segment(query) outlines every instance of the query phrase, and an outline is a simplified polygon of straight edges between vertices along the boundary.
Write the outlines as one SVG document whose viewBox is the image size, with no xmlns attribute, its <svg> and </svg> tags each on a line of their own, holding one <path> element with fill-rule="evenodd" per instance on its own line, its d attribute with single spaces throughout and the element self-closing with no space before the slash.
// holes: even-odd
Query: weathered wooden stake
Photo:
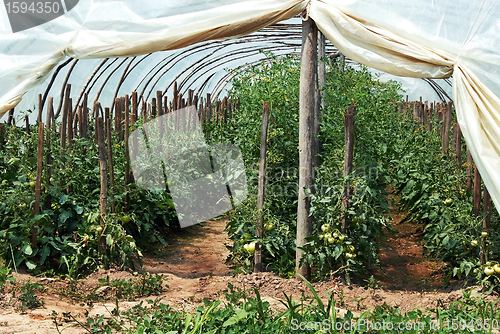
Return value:
<svg viewBox="0 0 500 334">
<path fill-rule="evenodd" d="M 39 122 L 38 142 L 37 153 L 37 168 L 35 186 L 35 195 L 34 216 L 40 215 L 41 188 L 42 179 L 43 163 L 44 135 L 44 123 Z M 37 247 L 38 227 L 38 221 L 36 221 L 33 227 L 33 231 L 31 243 L 33 248 Z"/>
<path fill-rule="evenodd" d="M 470 191 L 471 191 L 472 187 L 472 177 L 471 179 L 472 171 L 472 164 L 473 162 L 471 154 L 469 149 L 467 146 L 466 155 L 466 161 L 467 169 L 466 173 L 467 177 L 467 190 Z"/>
<path fill-rule="evenodd" d="M 115 213 L 115 203 L 114 199 L 115 183 L 114 175 L 113 154 L 112 146 L 111 125 L 111 119 L 107 117 L 106 122 L 106 126 L 107 148 L 108 152 L 109 168 L 110 183 L 111 197 L 112 195 L 111 202 L 111 213 Z M 120 109 L 114 109 L 117 111 Z"/>
<path fill-rule="evenodd" d="M 132 93 L 132 114 L 134 115 L 136 122 L 138 119 L 138 108 L 137 93 L 138 92 L 134 91 Z"/>
<path fill-rule="evenodd" d="M 474 198 L 473 211 L 475 216 L 478 216 L 479 214 L 481 203 L 481 176 L 477 167 L 478 166 L 475 166 L 474 171 L 474 192 L 473 194 Z"/>
<path fill-rule="evenodd" d="M 106 157 L 105 140 L 103 128 L 103 122 L 102 117 L 96 117 L 96 129 L 98 141 L 99 160 L 101 185 L 100 186 L 100 213 L 101 217 L 100 221 L 100 225 L 104 228 L 105 223 L 104 218 L 107 212 L 107 193 L 108 189 L 107 180 L 107 168 Z M 99 251 L 103 253 L 106 249 L 106 244 L 105 237 L 99 235 Z"/>
<path fill-rule="evenodd" d="M 263 107 L 263 112 L 261 136 L 260 150 L 259 167 L 258 195 L 257 200 L 257 207 L 258 217 L 256 227 L 256 238 L 263 238 L 263 226 L 264 218 L 262 210 L 264 205 L 265 195 L 266 169 L 266 146 L 268 130 L 269 116 L 270 111 L 269 106 L 269 102 L 264 102 Z M 255 263 L 254 272 L 262 272 L 262 262 L 261 258 L 262 254 L 261 245 L 261 241 L 256 244 L 254 257 Z"/>
<path fill-rule="evenodd" d="M 442 148 L 442 152 L 443 156 L 448 154 L 449 146 L 449 136 L 451 125 L 452 102 L 450 101 L 448 105 L 447 109 L 444 115 L 443 123 L 443 127 Z"/>
<path fill-rule="evenodd" d="M 13 124 L 14 118 L 14 108 L 13 108 L 9 110 L 8 122 L 6 123 L 10 126 L 14 125 Z"/>
<path fill-rule="evenodd" d="M 458 165 L 461 166 L 462 164 L 462 134 L 460 126 L 457 122 L 456 124 L 455 122 L 454 127 L 456 127 L 456 157 Z"/>
<path fill-rule="evenodd" d="M 46 138 L 46 157 L 45 184 L 50 185 L 52 161 L 51 148 L 51 144 L 50 129 L 53 128 L 52 120 L 53 114 L 53 97 L 49 97 L 48 100 L 46 120 L 47 135 Z M 46 208 L 49 209 L 51 208 L 51 197 L 48 193 L 46 200 Z"/>
<path fill-rule="evenodd" d="M 345 115 L 344 116 L 345 147 L 344 163 L 343 169 L 343 175 L 346 176 L 353 170 L 354 140 L 354 115 L 356 110 L 355 106 L 349 106 Z M 349 200 L 351 196 L 351 185 L 348 183 L 343 185 L 343 191 L 342 206 L 343 210 L 342 219 L 341 232 L 345 233 L 346 230 L 350 223 L 351 219 L 350 215 L 348 213 L 349 204 Z"/>
<path fill-rule="evenodd" d="M 489 236 L 491 221 L 491 206 L 492 208 L 491 198 L 488 190 L 485 186 L 484 191 L 484 197 L 483 208 L 485 215 L 484 214 L 483 225 L 483 231 L 488 233 Z M 487 255 L 486 238 L 488 237 L 482 237 L 482 240 L 480 258 L 481 264 L 483 265 L 487 262 L 487 258 L 486 253 Z"/>
<path fill-rule="evenodd" d="M 130 127 L 129 116 L 128 103 L 126 102 L 125 115 L 125 122 L 124 137 L 125 143 L 124 141 L 125 151 L 125 188 L 126 192 L 124 206 L 124 212 L 128 212 L 130 205 L 130 196 L 128 192 L 128 185 L 130 182 L 130 153 L 128 145 L 129 143 L 129 125 Z M 126 96 L 126 101 L 128 100 L 128 96 Z M 161 110 L 161 106 L 159 106 L 159 110 Z M 161 101 L 161 99 L 158 100 Z"/>
<path fill-rule="evenodd" d="M 310 265 L 305 261 L 301 267 L 303 252 L 300 248 L 304 246 L 312 232 L 312 224 L 313 218 L 310 214 L 310 197 L 304 192 L 307 190 L 314 190 L 314 174 L 313 163 L 314 143 L 313 139 L 317 134 L 314 133 L 314 114 L 318 110 L 316 98 L 317 81 L 317 28 L 315 22 L 310 18 L 302 22 L 302 39 L 301 62 L 299 104 L 299 179 L 297 219 L 296 262 L 296 277 L 300 280 L 299 274 L 308 280 L 311 278 L 311 270 Z"/>
<path fill-rule="evenodd" d="M 37 122 L 40 123 L 42 122 L 42 113 L 43 105 L 42 98 L 42 94 L 38 94 L 38 111 Z"/>
</svg>

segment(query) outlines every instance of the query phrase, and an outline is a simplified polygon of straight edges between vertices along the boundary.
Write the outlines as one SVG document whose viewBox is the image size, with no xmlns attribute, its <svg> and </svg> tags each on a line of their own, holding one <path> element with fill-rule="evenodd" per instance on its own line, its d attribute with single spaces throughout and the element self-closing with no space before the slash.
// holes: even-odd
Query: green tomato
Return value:
<svg viewBox="0 0 500 334">
<path fill-rule="evenodd" d="M 124 215 L 126 216 L 123 216 L 121 220 L 122 220 L 122 222 L 126 224 L 130 222 L 131 221 L 131 217 L 128 215 Z"/>
<path fill-rule="evenodd" d="M 485 267 L 484 269 L 484 273 L 488 276 L 492 275 L 495 271 L 493 268 L 489 267 Z"/>
<path fill-rule="evenodd" d="M 33 181 L 32 180 L 29 184 L 32 189 L 35 189 L 36 183 Z"/>
<path fill-rule="evenodd" d="M 269 231 L 268 232 L 273 230 L 274 229 L 274 225 L 271 223 L 266 223 L 264 226 L 265 231 Z"/>
<path fill-rule="evenodd" d="M 345 253 L 346 258 L 351 258 L 354 256 L 350 253 Z"/>
<path fill-rule="evenodd" d="M 27 204 L 25 203 L 21 203 L 17 206 L 21 209 L 25 209 L 27 206 Z"/>
<path fill-rule="evenodd" d="M 488 232 L 484 231 L 481 233 L 481 237 L 485 238 L 486 237 L 488 236 Z"/>
<path fill-rule="evenodd" d="M 344 241 L 345 237 L 344 235 L 340 234 L 338 237 L 341 242 Z"/>
<path fill-rule="evenodd" d="M 253 242 L 246 245 L 247 246 L 246 249 L 249 253 L 254 253 L 255 251 L 255 242 Z"/>
<path fill-rule="evenodd" d="M 321 230 L 324 232 L 328 232 L 330 228 L 330 225 L 328 224 L 324 224 L 321 226 Z"/>
<path fill-rule="evenodd" d="M 327 242 L 331 244 L 335 243 L 335 239 L 331 237 L 329 237 L 327 241 L 329 241 Z"/>
<path fill-rule="evenodd" d="M 452 198 L 448 198 L 442 202 L 446 205 L 450 205 L 453 201 L 453 200 Z"/>
<path fill-rule="evenodd" d="M 54 183 L 55 182 L 54 178 L 51 177 L 49 180 L 50 183 Z"/>
<path fill-rule="evenodd" d="M 478 245 L 478 241 L 476 240 L 472 240 L 471 243 L 472 246 L 475 247 Z"/>
<path fill-rule="evenodd" d="M 495 273 L 500 274 L 500 266 L 497 262 L 497 264 L 495 264 L 493 268 L 495 272 Z"/>
<path fill-rule="evenodd" d="M 101 233 L 103 230 L 104 229 L 100 226 L 99 225 L 96 229 L 97 234 L 98 233 Z"/>
<path fill-rule="evenodd" d="M 323 240 L 324 239 L 324 235 L 322 234 L 320 234 L 319 237 L 320 240 Z"/>
</svg>

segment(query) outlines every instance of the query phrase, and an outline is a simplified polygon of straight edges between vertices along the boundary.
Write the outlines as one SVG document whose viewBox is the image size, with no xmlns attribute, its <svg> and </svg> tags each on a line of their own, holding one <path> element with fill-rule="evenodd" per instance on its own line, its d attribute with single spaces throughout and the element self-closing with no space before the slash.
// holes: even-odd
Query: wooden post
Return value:
<svg viewBox="0 0 500 334">
<path fill-rule="evenodd" d="M 257 200 L 257 207 L 258 217 L 256 227 L 256 238 L 263 238 L 263 226 L 264 218 L 262 210 L 264 205 L 265 195 L 266 169 L 266 146 L 268 130 L 269 115 L 270 111 L 269 106 L 269 102 L 264 102 L 263 107 L 263 112 L 261 136 L 259 167 L 258 195 Z M 262 272 L 262 262 L 261 257 L 262 253 L 261 246 L 261 242 L 257 242 L 255 249 L 255 254 L 254 258 L 255 262 L 254 272 Z"/>
<path fill-rule="evenodd" d="M 479 216 L 480 207 L 481 203 L 481 176 L 477 167 L 478 166 L 475 166 L 474 171 L 474 190 L 473 197 L 474 195 L 473 211 L 475 216 Z"/>
<path fill-rule="evenodd" d="M 25 116 L 25 132 L 28 134 L 30 134 L 30 132 L 29 117 L 27 116 Z"/>
<path fill-rule="evenodd" d="M 37 122 L 40 123 L 42 122 L 42 113 L 43 105 L 42 98 L 42 94 L 38 94 L 38 111 Z"/>
<path fill-rule="evenodd" d="M 67 134 L 68 144 L 71 148 L 72 144 L 73 136 L 73 117 L 72 98 L 69 98 L 68 104 L 67 109 L 68 107 L 67 113 L 68 117 Z"/>
<path fill-rule="evenodd" d="M 64 98 L 63 110 L 62 121 L 60 130 L 61 140 L 61 148 L 66 148 L 67 123 L 68 123 L 69 101 L 71 89 L 71 84 L 67 84 L 66 86 Z"/>
<path fill-rule="evenodd" d="M 491 206 L 492 208 L 491 198 L 488 190 L 485 186 L 484 193 L 484 203 L 483 201 L 484 213 L 485 213 L 483 221 L 483 231 L 488 233 L 488 236 L 490 231 L 491 217 Z M 486 253 L 487 255 L 486 238 L 488 237 L 482 237 L 482 239 L 480 257 L 481 264 L 483 265 L 487 262 L 487 258 Z"/>
<path fill-rule="evenodd" d="M 34 216 L 40 215 L 41 186 L 43 165 L 44 132 L 44 123 L 39 122 L 38 142 L 37 155 L 37 168 L 35 186 L 35 195 Z M 33 248 L 37 247 L 38 227 L 38 220 L 33 227 L 33 231 L 31 243 Z"/>
<path fill-rule="evenodd" d="M 147 105 L 145 101 L 142 101 L 142 109 L 143 123 L 145 124 L 147 121 Z"/>
<path fill-rule="evenodd" d="M 157 116 L 157 103 L 156 98 L 152 98 L 152 104 L 151 102 L 152 108 L 151 112 L 152 114 L 152 118 L 156 118 Z"/>
<path fill-rule="evenodd" d="M 449 144 L 449 136 L 451 124 L 451 118 L 452 104 L 451 100 L 448 104 L 448 107 L 444 116 L 444 121 L 443 119 L 444 124 L 443 129 L 442 148 L 442 152 L 443 156 L 448 154 Z"/>
<path fill-rule="evenodd" d="M 310 214 L 310 197 L 306 195 L 305 190 L 309 189 L 313 190 L 314 184 L 314 171 L 312 162 L 313 158 L 314 144 L 313 139 L 316 134 L 314 134 L 314 114 L 317 110 L 316 92 L 317 86 L 316 79 L 317 81 L 317 28 L 315 22 L 310 18 L 302 22 L 302 39 L 301 62 L 299 104 L 299 179 L 297 221 L 296 260 L 296 277 L 300 280 L 299 274 L 308 280 L 311 278 L 311 270 L 310 266 L 306 261 L 301 267 L 303 252 L 300 248 L 304 246 L 312 232 L 312 224 L 313 218 Z"/>
<path fill-rule="evenodd" d="M 13 108 L 9 110 L 8 122 L 6 123 L 10 126 L 14 125 L 13 124 L 14 118 L 14 108 Z"/>
<path fill-rule="evenodd" d="M 134 91 L 132 93 L 132 113 L 134 116 L 136 122 L 138 119 L 138 108 L 137 93 L 138 92 Z"/>
<path fill-rule="evenodd" d="M 48 185 L 50 185 L 52 161 L 51 148 L 51 141 L 50 130 L 53 126 L 52 122 L 53 112 L 53 97 L 49 97 L 48 100 L 47 110 L 46 123 L 47 130 L 46 143 L 46 148 L 47 146 L 46 153 L 47 153 L 46 160 L 45 183 Z M 46 208 L 49 209 L 51 208 L 51 197 L 49 193 L 46 202 Z"/>
<path fill-rule="evenodd" d="M 193 99 L 194 91 L 192 89 L 188 89 L 188 106 L 194 105 L 193 104 Z"/>
<path fill-rule="evenodd" d="M 421 104 L 421 110 L 422 126 L 423 130 L 426 130 L 427 128 L 427 102 L 423 103 L 425 104 Z"/>
<path fill-rule="evenodd" d="M 115 183 L 114 176 L 113 155 L 112 146 L 111 125 L 111 119 L 107 117 L 106 122 L 106 127 L 107 147 L 108 153 L 109 167 L 110 185 L 112 198 L 111 199 L 111 213 L 115 213 L 115 207 L 114 194 L 115 186 L 114 188 Z M 118 111 L 118 108 L 114 110 Z"/>
<path fill-rule="evenodd" d="M 209 123 L 213 122 L 212 121 L 212 107 L 211 94 L 209 93 L 207 93 L 206 102 L 207 113 L 206 114 L 206 121 Z"/>
<path fill-rule="evenodd" d="M 354 115 L 356 110 L 355 106 L 349 106 L 345 115 L 344 116 L 345 147 L 344 163 L 343 169 L 343 175 L 346 176 L 353 170 L 354 141 Z M 342 204 L 343 214 L 341 230 L 344 234 L 346 230 L 350 223 L 351 219 L 350 215 L 348 214 L 349 200 L 351 196 L 351 187 L 349 183 L 343 185 L 343 193 Z"/>
<path fill-rule="evenodd" d="M 458 165 L 461 166 L 462 164 L 462 134 L 460 126 L 458 123 L 454 123 L 454 128 L 456 128 L 456 157 Z"/>
<path fill-rule="evenodd" d="M 103 122 L 102 117 L 96 117 L 96 129 L 98 140 L 99 161 L 100 171 L 100 180 L 101 178 L 100 187 L 100 213 L 101 217 L 100 221 L 100 225 L 104 228 L 104 218 L 106 214 L 107 210 L 107 171 L 106 156 L 105 141 L 103 129 Z M 99 239 L 99 251 L 104 252 L 106 248 L 106 242 L 104 237 L 100 236 Z M 110 128 L 110 126 L 107 127 Z"/>
<path fill-rule="evenodd" d="M 472 177 L 471 179 L 472 171 L 472 163 L 473 163 L 471 154 L 469 149 L 467 146 L 466 155 L 466 159 L 467 169 L 466 173 L 467 177 L 467 190 L 470 191 L 471 191 L 472 187 Z"/>
<path fill-rule="evenodd" d="M 125 122 L 124 137 L 125 143 L 124 141 L 125 151 L 125 190 L 126 192 L 124 206 L 124 212 L 128 212 L 130 204 L 130 198 L 128 190 L 128 185 L 130 182 L 130 153 L 128 145 L 129 143 L 129 125 L 130 127 L 129 118 L 129 112 L 128 108 L 125 108 Z M 161 110 L 161 106 L 159 106 L 159 110 Z M 128 101 L 128 96 L 126 98 Z M 158 100 L 161 101 L 161 99 Z"/>
<path fill-rule="evenodd" d="M 156 93 L 156 98 L 157 106 L 158 116 L 160 116 L 164 114 L 163 109 L 162 103 L 163 101 L 163 95 L 162 91 L 158 90 Z"/>
<path fill-rule="evenodd" d="M 88 101 L 88 93 L 85 93 L 83 98 L 82 107 L 82 117 L 83 115 L 82 121 L 82 125 L 81 129 L 82 133 L 82 137 L 87 139 L 88 137 L 88 124 L 89 120 L 88 105 L 87 107 Z"/>
<path fill-rule="evenodd" d="M 179 109 L 178 102 L 178 92 L 177 83 L 175 80 L 174 85 L 174 87 L 172 103 L 172 109 L 175 110 Z"/>
</svg>

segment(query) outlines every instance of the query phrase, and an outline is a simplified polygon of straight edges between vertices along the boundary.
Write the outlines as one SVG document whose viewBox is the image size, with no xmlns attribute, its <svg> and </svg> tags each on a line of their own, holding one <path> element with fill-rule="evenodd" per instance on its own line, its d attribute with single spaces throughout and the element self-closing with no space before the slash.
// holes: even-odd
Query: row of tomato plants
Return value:
<svg viewBox="0 0 500 334">
<path fill-rule="evenodd" d="M 389 122 L 395 109 L 392 101 L 399 99 L 399 85 L 393 82 L 383 84 L 364 67 L 354 68 L 344 64 L 328 63 L 327 83 L 324 90 L 326 107 L 322 110 L 320 136 L 321 146 L 321 164 L 316 170 L 315 189 L 307 189 L 311 197 L 311 213 L 314 217 L 313 233 L 303 249 L 317 279 L 341 271 L 348 278 L 354 275 L 360 276 L 378 264 L 379 237 L 383 235 L 383 228 L 388 226 L 390 202 L 385 191 L 390 180 L 387 165 L 381 160 L 387 150 L 387 141 L 383 132 L 384 122 Z M 239 146 L 242 151 L 247 173 L 250 195 L 230 216 L 227 229 L 233 241 L 230 258 L 235 264 L 236 268 L 245 272 L 252 270 L 252 244 L 258 241 L 263 243 L 263 261 L 266 267 L 285 277 L 293 277 L 295 272 L 296 211 L 298 183 L 298 127 L 299 59 L 292 57 L 279 58 L 267 53 L 267 61 L 244 72 L 237 73 L 233 79 L 231 95 L 240 99 L 240 109 L 227 124 L 206 126 L 213 141 L 228 141 Z M 269 101 L 271 106 L 271 123 L 268 136 L 266 201 L 263 210 L 265 221 L 265 232 L 262 240 L 255 238 L 255 222 L 257 218 L 256 202 L 259 150 L 262 107 L 264 101 Z M 354 170 L 345 178 L 342 171 L 344 152 L 343 116 L 348 106 L 356 105 Z M 341 231 L 341 211 L 342 189 L 344 184 L 349 184 L 353 191 L 349 206 L 349 213 L 354 220 L 345 231 Z"/>
<path fill-rule="evenodd" d="M 169 195 L 165 192 L 144 191 L 133 184 L 126 188 L 124 184 L 125 162 L 124 143 L 119 141 L 117 134 L 113 133 L 112 144 L 116 185 L 107 197 L 116 204 L 116 212 L 112 214 L 108 210 L 102 227 L 99 203 L 100 189 L 100 176 L 97 144 L 93 132 L 89 139 L 76 137 L 67 148 L 61 148 L 58 131 L 59 123 L 55 129 L 45 129 L 46 139 L 50 139 L 51 148 L 45 147 L 44 166 L 41 191 L 41 213 L 34 217 L 36 169 L 37 135 L 36 126 L 32 125 L 29 134 L 22 127 L 6 126 L 4 135 L 1 139 L 0 165 L 0 254 L 6 265 L 15 268 L 25 264 L 32 272 L 64 273 L 76 276 L 87 274 L 99 266 L 114 264 L 124 267 L 139 263 L 142 255 L 137 243 L 145 245 L 153 241 L 162 241 L 159 231 L 168 226 L 175 226 L 176 218 Z M 36 247 L 32 243 L 31 237 L 35 226 L 39 227 Z M 130 195 L 130 208 L 126 213 L 123 205 L 126 194 Z M 99 241 L 103 237 L 106 241 L 106 249 L 99 251 Z M 50 179 L 46 173 L 48 166 L 51 170 Z M 48 156 L 52 161 L 50 165 L 46 164 Z"/>
<path fill-rule="evenodd" d="M 446 269 L 449 275 L 472 276 L 486 284 L 495 285 L 499 278 L 490 271 L 499 255 L 496 247 L 498 217 L 494 211 L 491 230 L 487 237 L 489 263 L 485 267 L 479 264 L 479 242 L 482 231 L 482 217 L 473 216 L 471 193 L 465 189 L 465 169 L 441 154 L 440 121 L 432 120 L 433 131 L 422 130 L 410 115 L 397 113 L 396 102 L 401 100 L 401 87 L 395 82 L 382 83 L 364 67 L 353 67 L 335 62 L 327 62 L 326 85 L 323 89 L 325 107 L 321 111 L 321 163 L 315 173 L 315 189 L 309 190 L 311 198 L 311 213 L 314 217 L 313 233 L 303 250 L 316 278 L 338 273 L 362 277 L 379 264 L 380 238 L 384 237 L 384 228 L 391 230 L 391 206 L 407 214 L 406 220 L 423 225 L 426 256 L 449 263 Z M 292 277 L 295 271 L 296 203 L 298 184 L 298 115 L 299 59 L 292 57 L 279 58 L 268 53 L 267 61 L 246 71 L 237 73 L 233 79 L 231 95 L 240 98 L 240 109 L 226 125 L 207 125 L 213 141 L 228 141 L 239 146 L 242 150 L 250 186 L 250 197 L 231 214 L 227 229 L 233 241 L 230 258 L 240 271 L 252 271 L 254 242 L 263 242 L 263 260 L 267 267 L 283 276 Z M 263 101 L 270 101 L 272 119 L 268 135 L 266 200 L 263 210 L 265 221 L 264 238 L 255 238 L 256 204 L 261 113 Z M 356 105 L 354 171 L 344 178 L 342 169 L 344 153 L 343 115 L 349 105 Z M 349 201 L 349 213 L 353 217 L 351 225 L 341 234 L 341 212 L 342 190 L 345 184 L 352 186 L 353 194 Z"/>
</svg>

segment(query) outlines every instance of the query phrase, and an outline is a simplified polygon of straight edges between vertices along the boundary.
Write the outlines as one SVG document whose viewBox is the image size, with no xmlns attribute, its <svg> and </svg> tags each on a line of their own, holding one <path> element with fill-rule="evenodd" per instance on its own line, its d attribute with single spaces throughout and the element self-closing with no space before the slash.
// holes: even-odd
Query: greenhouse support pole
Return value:
<svg viewBox="0 0 500 334">
<path fill-rule="evenodd" d="M 313 189 L 314 183 L 313 163 L 314 155 L 314 139 L 317 134 L 315 134 L 315 113 L 318 111 L 316 98 L 317 86 L 317 41 L 318 31 L 315 22 L 310 18 L 302 21 L 302 40 L 301 63 L 300 81 L 299 104 L 299 178 L 297 222 L 296 259 L 296 277 L 300 279 L 299 274 L 310 281 L 311 273 L 310 265 L 306 262 L 300 267 L 300 263 L 303 257 L 303 251 L 299 248 L 304 246 L 307 237 L 311 235 L 313 218 L 310 215 L 310 198 L 305 192 L 306 189 Z"/>
</svg>

